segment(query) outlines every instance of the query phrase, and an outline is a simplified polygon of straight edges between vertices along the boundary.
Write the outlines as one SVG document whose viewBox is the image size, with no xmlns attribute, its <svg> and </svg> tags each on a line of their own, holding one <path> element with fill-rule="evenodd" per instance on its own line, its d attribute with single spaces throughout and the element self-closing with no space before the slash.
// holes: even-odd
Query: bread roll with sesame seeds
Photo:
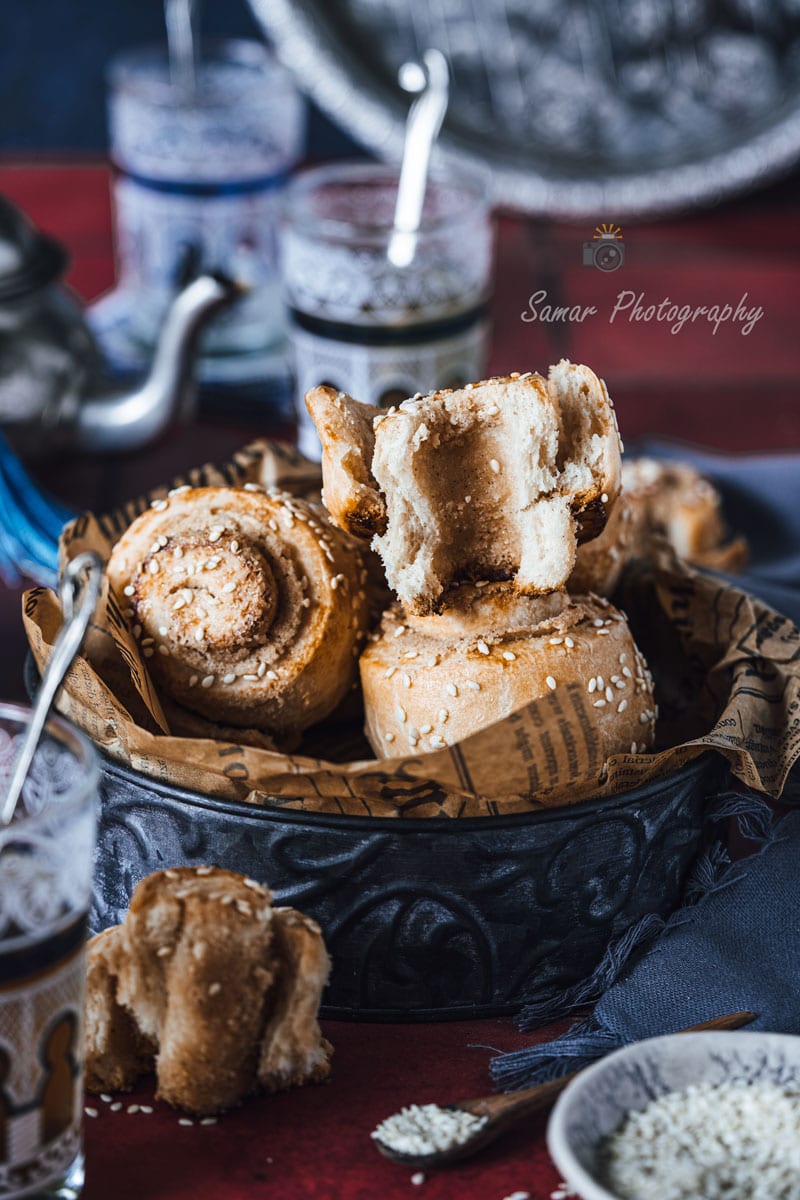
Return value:
<svg viewBox="0 0 800 1200">
<path fill-rule="evenodd" d="M 285 742 L 330 713 L 344 697 L 356 678 L 356 661 L 368 621 L 366 551 L 356 541 L 333 526 L 322 508 L 281 492 L 248 485 L 242 488 L 183 488 L 158 501 L 136 519 L 114 547 L 106 570 L 122 610 L 128 613 L 156 686 L 184 708 L 220 725 L 261 730 Z"/>
<path fill-rule="evenodd" d="M 426 616 L 404 615 L 399 605 L 384 614 L 380 630 L 361 655 L 360 666 L 368 739 L 378 757 L 395 757 L 442 749 L 499 720 L 552 690 L 576 684 L 587 694 L 587 707 L 606 755 L 638 749 L 641 753 L 652 746 L 656 716 L 652 679 L 623 615 L 602 598 L 556 592 L 541 596 L 522 596 L 510 583 L 491 583 L 481 586 L 467 584 L 451 590 L 442 613 Z"/>
<path fill-rule="evenodd" d="M 323 463 L 324 494 L 336 521 L 363 536 L 374 534 L 373 545 L 382 558 L 388 582 L 408 611 L 423 614 L 436 610 L 451 583 L 468 579 L 512 580 L 518 591 L 534 595 L 562 587 L 573 568 L 577 543 L 598 536 L 620 487 L 620 444 L 613 407 L 603 382 L 588 368 L 564 361 L 550 368 L 549 377 L 514 374 L 406 400 L 396 409 L 373 417 L 371 431 L 363 418 L 350 419 L 357 402 L 320 389 L 308 396 L 308 405 L 326 447 Z M 348 435 L 356 446 L 349 458 L 344 448 Z"/>
<path fill-rule="evenodd" d="M 743 569 L 747 560 L 747 546 L 743 537 L 726 542 L 720 495 L 710 482 L 687 464 L 657 461 L 649 458 L 624 459 L 622 469 L 622 490 L 604 530 L 597 538 L 578 547 L 575 567 L 567 585 L 570 592 L 581 593 L 592 591 L 607 596 L 614 592 L 626 562 L 646 554 L 653 535 L 666 536 L 679 556 L 699 566 L 734 573 Z"/>
<path fill-rule="evenodd" d="M 697 565 L 735 573 L 747 564 L 747 547 L 745 540 L 739 537 L 725 545 L 725 526 L 720 495 L 714 486 L 690 465 L 677 462 L 661 462 L 648 458 L 636 458 L 625 461 L 623 468 L 623 486 L 637 510 L 648 534 L 655 532 L 666 535 L 679 556 Z"/>
<path fill-rule="evenodd" d="M 227 1110 L 261 1087 L 271 1091 L 328 1078 L 332 1049 L 320 1032 L 316 1014 L 330 965 L 318 925 L 292 909 L 272 909 L 269 889 L 236 873 L 211 867 L 169 869 L 151 874 L 136 887 L 125 923 L 100 934 L 89 942 L 85 1048 L 88 1087 L 94 1091 L 130 1089 L 141 1075 L 155 1068 L 159 1099 L 200 1116 Z"/>
</svg>

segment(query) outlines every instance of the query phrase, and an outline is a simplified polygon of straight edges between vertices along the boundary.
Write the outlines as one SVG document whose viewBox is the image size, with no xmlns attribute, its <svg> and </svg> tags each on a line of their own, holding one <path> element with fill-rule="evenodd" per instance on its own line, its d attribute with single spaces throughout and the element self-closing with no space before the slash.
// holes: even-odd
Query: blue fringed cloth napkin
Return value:
<svg viewBox="0 0 800 1200">
<path fill-rule="evenodd" d="M 736 817 L 741 834 L 756 847 L 751 855 L 732 864 L 722 846 L 713 846 L 698 862 L 688 886 L 685 905 L 668 920 L 647 916 L 611 946 L 591 978 L 561 994 L 532 1002 L 521 1014 L 520 1027 L 534 1029 L 596 1001 L 593 1012 L 557 1040 L 496 1057 L 490 1067 L 495 1082 L 504 1089 L 521 1088 L 579 1068 L 616 1048 L 643 1038 L 672 1032 L 722 1014 L 747 1009 L 759 1014 L 750 1028 L 800 1034 L 800 813 L 789 813 L 772 826 L 772 809 L 756 796 L 739 793 L 723 798 L 712 818 Z M 731 581 L 739 588 L 753 593 L 800 626 L 800 457 L 792 454 L 734 458 L 685 452 L 685 447 L 646 447 L 663 456 L 690 461 L 720 487 L 731 528 L 747 536 L 752 556 L 746 573 Z M 782 794 L 782 803 L 800 802 L 800 778 L 795 767 Z"/>
<path fill-rule="evenodd" d="M 714 861 L 706 859 L 703 866 L 714 878 L 695 878 L 695 884 L 707 889 L 700 898 L 682 908 L 663 925 L 649 917 L 607 953 L 597 981 L 602 986 L 604 972 L 614 972 L 626 955 L 649 941 L 649 948 L 609 986 L 589 1017 L 554 1041 L 496 1057 L 490 1066 L 494 1080 L 506 1089 L 527 1086 L 586 1065 L 611 1050 L 640 1039 L 676 1031 L 723 1014 L 744 1010 L 757 1012 L 757 1020 L 747 1028 L 800 1034 L 800 813 L 792 812 L 769 829 L 770 810 L 757 802 L 740 823 L 761 845 L 752 855 L 716 871 Z M 527 1027 L 552 1019 L 553 1006 L 527 1011 Z M 590 996 L 588 985 L 566 997 L 567 1007 L 578 1007 Z"/>
</svg>

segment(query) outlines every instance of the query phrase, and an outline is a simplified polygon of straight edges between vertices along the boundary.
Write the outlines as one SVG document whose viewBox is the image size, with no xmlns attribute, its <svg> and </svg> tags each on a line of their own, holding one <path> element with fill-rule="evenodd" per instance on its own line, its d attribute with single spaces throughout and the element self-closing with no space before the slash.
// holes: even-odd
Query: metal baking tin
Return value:
<svg viewBox="0 0 800 1200">
<path fill-rule="evenodd" d="M 423 1020 L 511 1014 L 526 998 L 547 996 L 586 976 L 599 961 L 610 940 L 647 913 L 667 914 L 679 904 L 688 870 L 711 834 L 706 819 L 709 803 L 724 785 L 728 770 L 722 759 L 710 752 L 668 777 L 626 793 L 581 804 L 497 818 L 451 819 L 387 819 L 309 813 L 233 802 L 164 784 L 104 757 L 94 900 L 90 921 L 93 933 L 124 919 L 133 889 L 150 872 L 172 866 L 210 863 L 247 874 L 271 887 L 277 903 L 294 906 L 320 922 L 334 965 L 322 1012 L 329 1017 L 366 1020 Z"/>
</svg>

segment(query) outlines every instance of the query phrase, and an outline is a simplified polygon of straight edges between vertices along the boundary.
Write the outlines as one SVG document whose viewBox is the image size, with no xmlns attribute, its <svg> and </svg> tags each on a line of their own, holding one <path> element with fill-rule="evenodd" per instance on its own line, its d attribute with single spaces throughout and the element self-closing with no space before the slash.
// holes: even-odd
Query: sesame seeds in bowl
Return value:
<svg viewBox="0 0 800 1200">
<path fill-rule="evenodd" d="M 650 1039 L 614 1052 L 577 1076 L 561 1096 L 551 1115 L 547 1137 L 551 1156 L 570 1187 L 586 1200 L 796 1200 L 800 1195 L 800 1037 L 746 1030 L 739 1032 L 698 1032 Z"/>
</svg>

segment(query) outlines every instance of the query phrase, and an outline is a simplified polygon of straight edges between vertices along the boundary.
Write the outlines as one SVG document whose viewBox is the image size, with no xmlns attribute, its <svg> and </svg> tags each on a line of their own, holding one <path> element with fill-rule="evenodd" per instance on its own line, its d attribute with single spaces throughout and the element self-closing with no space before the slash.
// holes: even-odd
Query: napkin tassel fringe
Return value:
<svg viewBox="0 0 800 1200">
<path fill-rule="evenodd" d="M 636 957 L 652 946 L 669 930 L 696 918 L 705 897 L 728 886 L 739 878 L 744 860 L 732 862 L 724 845 L 715 840 L 698 859 L 687 884 L 683 906 L 667 919 L 648 913 L 611 943 L 591 976 L 557 994 L 529 1003 L 520 1013 L 518 1024 L 521 1029 L 534 1029 L 598 1000 L 617 980 Z M 555 1040 L 497 1056 L 490 1064 L 490 1075 L 499 1087 L 508 1091 L 531 1086 L 582 1068 L 624 1044 L 624 1040 L 591 1016 L 574 1023 L 567 1032 Z M 734 819 L 742 837 L 757 844 L 759 853 L 773 841 L 772 811 L 766 802 L 754 794 L 731 791 L 717 797 L 707 816 L 711 824 Z"/>
</svg>

